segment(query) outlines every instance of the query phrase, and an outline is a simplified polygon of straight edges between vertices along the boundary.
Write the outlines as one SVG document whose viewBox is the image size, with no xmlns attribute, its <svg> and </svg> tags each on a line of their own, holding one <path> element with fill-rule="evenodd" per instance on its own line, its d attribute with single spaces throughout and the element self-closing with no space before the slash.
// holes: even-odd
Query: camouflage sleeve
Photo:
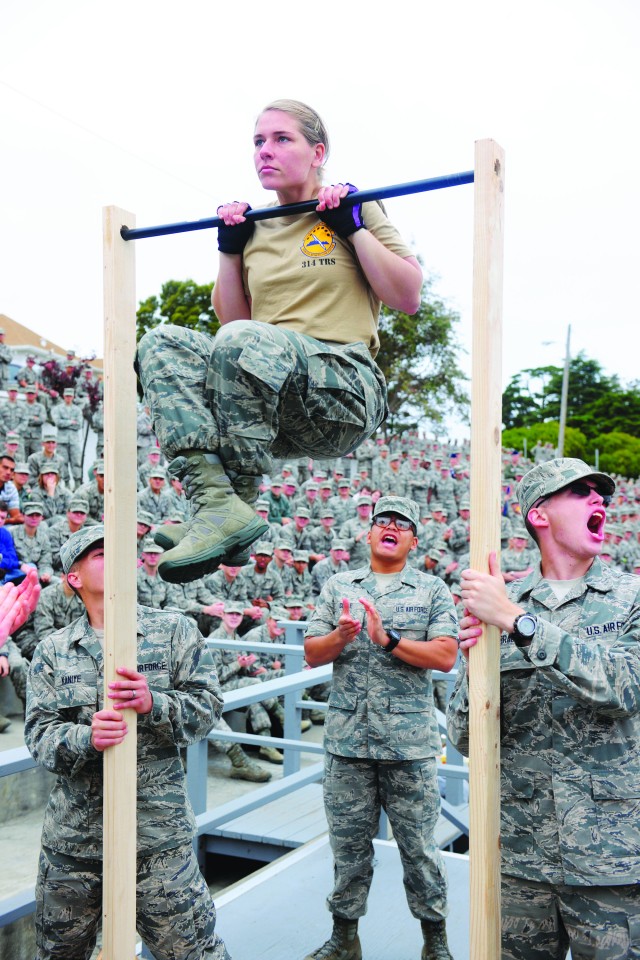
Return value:
<svg viewBox="0 0 640 960">
<path fill-rule="evenodd" d="M 468 680 L 465 666 L 466 662 L 462 659 L 458 666 L 458 673 L 452 694 L 448 703 L 446 716 L 447 722 L 447 734 L 451 744 L 464 756 L 469 756 L 469 697 Z"/>
<path fill-rule="evenodd" d="M 216 649 L 213 651 L 215 659 L 215 668 L 221 684 L 223 684 L 241 671 L 241 666 L 235 656 L 229 662 L 225 662 L 221 651 Z M 215 638 L 215 633 L 212 637 Z"/>
<path fill-rule="evenodd" d="M 529 647 L 521 648 L 525 659 L 538 669 L 558 688 L 583 705 L 611 718 L 637 715 L 640 711 L 640 604 L 637 597 L 614 641 L 591 636 L 584 639 L 573 636 L 560 627 L 539 616 L 535 637 Z M 614 620 L 616 608 L 612 605 L 610 616 Z"/>
<path fill-rule="evenodd" d="M 101 756 L 91 743 L 91 726 L 86 723 L 76 723 L 66 720 L 60 709 L 54 683 L 55 669 L 55 654 L 52 643 L 45 639 L 36 647 L 27 679 L 27 700 L 24 732 L 25 742 L 34 760 L 52 772 L 72 779 L 82 772 L 87 763 L 93 763 Z"/>
<path fill-rule="evenodd" d="M 47 592 L 48 588 L 41 593 L 35 612 L 33 615 L 33 626 L 34 632 L 38 638 L 42 638 L 50 636 L 55 630 L 54 618 L 51 597 Z"/>
<path fill-rule="evenodd" d="M 429 623 L 426 640 L 431 640 L 436 637 L 445 636 L 458 637 L 458 621 L 452 596 L 444 581 L 437 577 L 431 577 L 434 590 L 429 618 Z"/>
<path fill-rule="evenodd" d="M 47 534 L 45 539 L 42 545 L 41 554 L 37 564 L 38 573 L 41 578 L 44 575 L 53 576 L 53 560 L 50 542 Z"/>
<path fill-rule="evenodd" d="M 153 691 L 153 705 L 150 715 L 139 715 L 138 722 L 153 724 L 155 735 L 181 747 L 202 739 L 207 736 L 221 715 L 223 703 L 220 687 L 213 662 L 202 635 L 194 624 L 184 616 L 178 615 L 175 619 L 171 643 L 173 670 L 173 690 Z"/>
<path fill-rule="evenodd" d="M 272 595 L 274 601 L 283 600 L 285 596 L 284 585 L 281 575 L 276 570 L 272 571 L 273 579 L 271 597 Z"/>
<path fill-rule="evenodd" d="M 341 612 L 341 606 L 342 594 L 338 595 L 332 582 L 336 578 L 331 578 L 324 585 L 319 596 L 314 610 L 306 628 L 306 636 L 313 637 L 325 636 L 336 628 Z"/>
</svg>

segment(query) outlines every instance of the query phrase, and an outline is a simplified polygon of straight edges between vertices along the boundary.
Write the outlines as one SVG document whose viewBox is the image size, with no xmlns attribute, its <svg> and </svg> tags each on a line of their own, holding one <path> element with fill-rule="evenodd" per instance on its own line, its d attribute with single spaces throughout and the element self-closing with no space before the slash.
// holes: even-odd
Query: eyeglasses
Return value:
<svg viewBox="0 0 640 960">
<path fill-rule="evenodd" d="M 380 514 L 373 518 L 373 524 L 384 529 L 393 523 L 398 530 L 406 531 L 410 529 L 415 531 L 414 523 L 405 518 L 394 515 Z"/>
<path fill-rule="evenodd" d="M 612 500 L 612 495 L 603 492 L 602 488 L 597 486 L 591 486 L 585 481 L 576 480 L 568 485 L 541 498 L 537 501 L 536 506 L 541 504 L 555 495 L 568 491 L 579 497 L 584 498 L 588 497 L 595 491 L 601 498 L 605 507 L 609 506 Z"/>
</svg>

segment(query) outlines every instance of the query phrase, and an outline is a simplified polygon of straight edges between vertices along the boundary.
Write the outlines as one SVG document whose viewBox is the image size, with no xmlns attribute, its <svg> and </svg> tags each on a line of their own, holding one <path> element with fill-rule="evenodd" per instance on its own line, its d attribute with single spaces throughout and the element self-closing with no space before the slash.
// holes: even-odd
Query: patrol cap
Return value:
<svg viewBox="0 0 640 960">
<path fill-rule="evenodd" d="M 277 478 L 276 478 L 271 481 L 271 490 L 275 487 L 281 488 L 283 484 L 284 480 Z"/>
<path fill-rule="evenodd" d="M 104 459 L 99 459 L 94 463 L 93 468 L 94 474 L 104 475 L 105 470 L 104 467 Z"/>
<path fill-rule="evenodd" d="M 309 519 L 310 517 L 310 510 L 306 507 L 299 506 L 294 511 L 294 517 L 301 517 Z"/>
<path fill-rule="evenodd" d="M 319 485 L 320 490 L 321 489 L 327 489 L 332 490 L 333 488 L 333 482 L 330 480 L 325 480 L 327 481 L 322 481 Z"/>
<path fill-rule="evenodd" d="M 15 462 L 14 473 L 27 474 L 30 472 L 28 463 L 24 462 Z"/>
<path fill-rule="evenodd" d="M 268 619 L 272 619 L 276 621 L 281 620 L 288 620 L 289 618 L 288 613 L 286 609 L 283 605 L 273 605 L 270 609 L 268 615 Z"/>
<path fill-rule="evenodd" d="M 615 482 L 609 475 L 594 471 L 582 460 L 575 458 L 556 458 L 538 465 L 526 473 L 516 488 L 516 493 L 520 504 L 523 517 L 526 518 L 533 505 L 541 498 L 558 492 L 576 480 L 590 479 L 597 483 L 606 495 L 612 495 L 615 490 Z"/>
<path fill-rule="evenodd" d="M 293 558 L 294 562 L 309 562 L 309 552 L 305 550 L 293 550 Z"/>
<path fill-rule="evenodd" d="M 68 574 L 74 563 L 78 560 L 92 547 L 97 543 L 104 540 L 104 524 L 96 524 L 89 526 L 85 526 L 80 530 L 72 534 L 59 550 L 63 573 Z"/>
<path fill-rule="evenodd" d="M 339 488 L 343 488 L 345 487 L 350 488 L 351 486 L 351 481 L 347 479 L 343 479 L 338 482 L 338 486 Z"/>
<path fill-rule="evenodd" d="M 307 490 L 311 489 L 314 490 L 318 490 L 320 485 L 316 482 L 314 481 L 310 481 L 306 483 L 305 488 Z"/>
<path fill-rule="evenodd" d="M 148 473 L 149 478 L 160 478 L 166 480 L 166 471 L 162 468 L 154 468 Z"/>
<path fill-rule="evenodd" d="M 362 495 L 357 498 L 355 506 L 359 507 L 363 505 L 371 505 L 373 501 L 372 500 L 371 496 L 367 495 Z"/>
<path fill-rule="evenodd" d="M 78 496 L 73 496 L 69 502 L 68 511 L 71 512 L 78 512 L 88 514 L 89 512 L 89 504 L 87 500 Z"/>
<path fill-rule="evenodd" d="M 44 515 L 44 507 L 42 503 L 38 500 L 28 501 L 23 507 L 22 510 L 23 514 L 28 515 L 39 514 Z"/>
<path fill-rule="evenodd" d="M 256 500 L 255 509 L 258 510 L 269 510 L 270 506 L 270 502 L 263 499 Z"/>
<path fill-rule="evenodd" d="M 63 392 L 64 397 L 65 396 L 75 396 L 75 390 L 72 388 L 65 388 Z"/>
<path fill-rule="evenodd" d="M 223 611 L 228 614 L 232 613 L 239 614 L 244 614 L 245 606 L 242 602 L 235 600 L 228 600 L 224 602 Z"/>
<path fill-rule="evenodd" d="M 468 500 L 461 500 L 459 504 L 459 508 L 460 510 L 465 509 L 469 510 L 470 508 L 470 501 Z"/>
<path fill-rule="evenodd" d="M 264 541 L 259 541 L 254 545 L 253 550 L 255 555 L 264 555 L 273 556 L 273 546 L 271 543 Z"/>
<path fill-rule="evenodd" d="M 304 603 L 303 598 L 293 595 L 285 598 L 282 602 L 285 608 L 299 607 L 303 607 Z"/>
<path fill-rule="evenodd" d="M 348 541 L 340 538 L 336 538 L 332 540 L 330 549 L 333 550 L 345 550 L 345 551 L 349 549 L 349 545 Z"/>
<path fill-rule="evenodd" d="M 437 502 L 433 502 L 430 506 L 431 506 L 431 511 L 432 513 L 439 512 L 443 512 L 443 506 L 441 503 Z"/>
<path fill-rule="evenodd" d="M 60 472 L 59 468 L 56 464 L 51 462 L 47 463 L 45 461 L 40 467 L 39 471 L 39 475 L 41 476 L 48 473 L 54 473 L 59 476 Z"/>
<path fill-rule="evenodd" d="M 379 498 L 372 513 L 374 518 L 379 515 L 389 513 L 394 513 L 409 520 L 417 528 L 420 516 L 419 509 L 419 505 L 413 500 L 408 498 L 393 496 L 386 496 Z"/>
<path fill-rule="evenodd" d="M 144 539 L 142 544 L 141 551 L 144 553 L 156 553 L 160 554 L 164 552 L 163 548 L 156 544 L 153 538 L 149 537 Z"/>
<path fill-rule="evenodd" d="M 510 537 L 513 538 L 529 539 L 529 535 L 523 523 L 513 523 L 511 528 Z"/>
<path fill-rule="evenodd" d="M 289 477 L 285 477 L 282 482 L 284 486 L 298 488 L 298 484 L 297 480 L 295 480 L 293 476 Z"/>
<path fill-rule="evenodd" d="M 442 558 L 440 551 L 432 547 L 427 553 L 426 556 L 431 559 L 435 561 L 439 562 Z"/>
<path fill-rule="evenodd" d="M 56 427 L 51 425 L 44 425 L 42 429 L 41 437 L 43 441 L 57 440 L 57 435 L 58 435 Z"/>
<path fill-rule="evenodd" d="M 143 510 L 138 510 L 136 518 L 137 522 L 142 523 L 150 527 L 154 526 L 153 525 L 153 519 L 152 515 L 148 512 Z"/>
<path fill-rule="evenodd" d="M 328 508 L 322 510 L 320 515 L 321 519 L 324 518 L 330 518 L 335 519 L 335 510 Z"/>
<path fill-rule="evenodd" d="M 292 541 L 288 538 L 284 537 L 280 537 L 274 544 L 274 549 L 287 550 L 291 552 L 293 550 L 293 546 Z"/>
<path fill-rule="evenodd" d="M 20 434 L 16 431 L 8 431 L 6 435 L 6 443 L 11 444 L 15 444 L 19 443 L 20 439 Z"/>
</svg>

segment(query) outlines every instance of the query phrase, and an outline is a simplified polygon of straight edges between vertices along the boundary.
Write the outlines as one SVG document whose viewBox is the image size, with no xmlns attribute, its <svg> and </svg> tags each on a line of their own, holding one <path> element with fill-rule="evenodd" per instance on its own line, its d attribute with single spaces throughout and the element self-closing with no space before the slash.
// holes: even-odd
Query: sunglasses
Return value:
<svg viewBox="0 0 640 960">
<path fill-rule="evenodd" d="M 414 523 L 405 518 L 389 514 L 379 514 L 373 518 L 373 524 L 379 527 L 384 528 L 388 527 L 393 523 L 398 530 L 406 531 L 410 529 L 415 531 Z"/>
<path fill-rule="evenodd" d="M 597 486 L 593 487 L 586 482 L 577 480 L 568 485 L 541 498 L 536 505 L 541 504 L 555 495 L 563 492 L 568 491 L 582 498 L 589 497 L 594 490 L 602 497 L 604 507 L 609 506 L 612 499 L 611 495 L 603 492 L 602 488 Z"/>
</svg>

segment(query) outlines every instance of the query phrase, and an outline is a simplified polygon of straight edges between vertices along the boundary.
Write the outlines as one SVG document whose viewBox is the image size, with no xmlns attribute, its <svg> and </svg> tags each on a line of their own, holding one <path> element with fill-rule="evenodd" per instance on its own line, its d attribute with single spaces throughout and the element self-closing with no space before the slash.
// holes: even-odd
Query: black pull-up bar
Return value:
<svg viewBox="0 0 640 960">
<path fill-rule="evenodd" d="M 359 191 L 348 195 L 340 202 L 352 205 L 359 202 L 373 201 L 472 183 L 474 179 L 474 170 L 456 174 Z M 123 240 L 132 240 L 220 227 L 224 222 L 218 217 L 210 217 L 194 221 L 188 221 L 143 228 L 130 228 L 123 226 L 120 231 Z M 246 220 L 261 220 L 313 212 L 317 205 L 317 199 L 304 202 L 251 210 L 246 213 Z"/>
</svg>

